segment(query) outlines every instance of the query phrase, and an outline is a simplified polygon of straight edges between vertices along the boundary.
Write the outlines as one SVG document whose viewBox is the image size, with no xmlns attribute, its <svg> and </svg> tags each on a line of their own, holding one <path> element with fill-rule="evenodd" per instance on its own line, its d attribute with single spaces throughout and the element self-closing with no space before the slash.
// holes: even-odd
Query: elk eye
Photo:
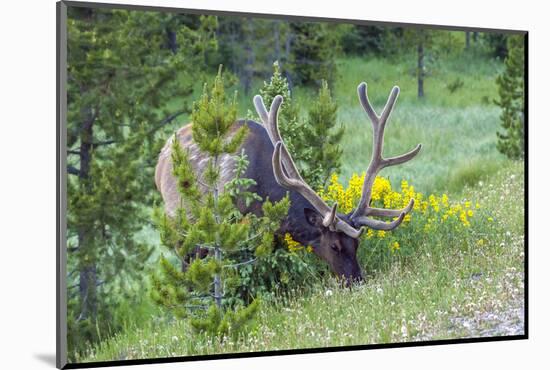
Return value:
<svg viewBox="0 0 550 370">
<path fill-rule="evenodd" d="M 332 249 L 337 252 L 338 252 L 340 251 L 337 245 L 335 244 L 331 244 L 331 249 Z"/>
</svg>

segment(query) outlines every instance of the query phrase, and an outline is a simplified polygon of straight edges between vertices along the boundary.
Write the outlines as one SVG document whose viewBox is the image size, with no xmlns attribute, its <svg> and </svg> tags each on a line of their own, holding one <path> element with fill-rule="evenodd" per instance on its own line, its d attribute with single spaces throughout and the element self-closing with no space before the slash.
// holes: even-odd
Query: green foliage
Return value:
<svg viewBox="0 0 550 370">
<path fill-rule="evenodd" d="M 313 22 L 290 22 L 290 28 L 293 35 L 292 44 L 292 56 L 290 62 L 290 69 L 292 72 L 292 81 L 294 85 L 318 85 L 323 78 L 331 83 L 336 79 L 336 68 L 335 59 L 340 50 L 338 37 L 331 29 L 329 24 Z"/>
<path fill-rule="evenodd" d="M 524 154 L 524 126 L 525 122 L 524 111 L 524 73 L 525 69 L 524 52 L 524 36 L 520 35 L 508 36 L 508 55 L 505 60 L 505 70 L 497 79 L 499 98 L 496 104 L 502 108 L 501 118 L 501 122 L 504 132 L 497 132 L 498 140 L 497 146 L 498 150 L 510 158 L 515 159 L 523 158 Z"/>
<path fill-rule="evenodd" d="M 175 76 L 184 78 L 200 72 L 196 67 L 205 49 L 215 47 L 215 39 L 212 28 L 214 20 L 210 17 L 197 18 L 195 26 L 178 25 L 175 15 L 142 11 L 108 10 L 74 7 L 68 7 L 68 79 L 67 88 L 68 110 L 67 114 L 68 192 L 68 308 L 69 353 L 78 352 L 85 343 L 113 333 L 123 328 L 116 311 L 128 300 L 133 300 L 143 287 L 144 266 L 152 251 L 150 246 L 135 235 L 143 230 L 147 216 L 143 206 L 151 202 L 153 186 L 153 166 L 150 159 L 157 155 L 160 142 L 158 134 L 165 125 L 186 111 L 186 106 L 180 103 L 176 110 L 166 103 L 175 96 L 182 98 L 192 93 L 192 84 L 179 81 Z M 172 28 L 175 41 L 180 45 L 176 51 L 166 47 L 166 28 Z"/>
<path fill-rule="evenodd" d="M 269 254 L 273 247 L 273 234 L 279 227 L 282 220 L 287 214 L 290 203 L 287 196 L 278 202 L 272 203 L 267 198 L 263 204 L 263 216 L 242 215 L 237 207 L 238 203 L 249 204 L 263 199 L 248 189 L 255 184 L 254 180 L 242 177 L 249 163 L 244 152 L 235 157 L 235 177 L 225 184 L 221 193 L 219 159 L 221 155 L 233 154 L 246 137 L 247 128 L 245 124 L 235 131 L 236 99 L 227 104 L 224 89 L 221 67 L 209 93 L 206 87 L 201 98 L 193 107 L 193 140 L 208 157 L 209 164 L 202 175 L 195 172 L 184 149 L 175 137 L 172 147 L 173 173 L 177 180 L 183 207 L 171 218 L 156 211 L 155 220 L 160 230 L 162 243 L 172 251 L 172 256 L 184 267 L 181 272 L 168 259 L 161 257 L 159 265 L 160 273 L 152 275 L 151 299 L 179 318 L 190 317 L 191 326 L 197 331 L 211 336 L 223 337 L 227 335 L 236 336 L 247 328 L 258 309 L 259 301 L 254 299 L 246 306 L 238 305 L 231 287 L 238 283 L 238 272 L 241 267 Z M 207 250 L 205 258 L 200 258 L 200 250 Z M 205 190 L 199 192 L 198 181 L 204 185 Z"/>
<path fill-rule="evenodd" d="M 339 145 L 341 141 L 345 131 L 343 126 L 336 127 L 337 119 L 337 105 L 332 99 L 330 90 L 326 81 L 322 81 L 322 84 L 318 94 L 318 99 L 314 101 L 309 110 L 307 125 L 309 129 L 304 132 L 305 140 L 312 149 L 308 165 L 308 180 L 311 187 L 318 188 L 325 185 L 331 173 L 339 171 L 341 162 L 342 150 Z"/>
<path fill-rule="evenodd" d="M 487 46 L 491 55 L 502 60 L 508 55 L 508 49 L 507 40 L 508 36 L 506 34 L 498 33 L 487 32 L 482 34 L 482 38 L 484 42 Z"/>
<path fill-rule="evenodd" d="M 331 171 L 339 169 L 342 150 L 340 149 L 339 144 L 344 133 L 343 126 L 336 127 L 337 119 L 337 104 L 332 99 L 330 90 L 326 81 L 322 80 L 317 99 L 309 107 L 307 120 L 300 120 L 298 107 L 294 104 L 286 78 L 281 75 L 278 63 L 274 62 L 274 71 L 269 83 L 265 82 L 260 94 L 269 107 L 275 96 L 280 94 L 283 98 L 283 103 L 280 108 L 279 121 L 279 128 L 286 145 L 297 165 L 303 178 L 314 188 L 318 188 L 324 185 Z"/>
<path fill-rule="evenodd" d="M 455 92 L 464 86 L 464 82 L 461 78 L 457 77 L 456 79 L 446 85 L 447 88 L 451 94 Z"/>
<path fill-rule="evenodd" d="M 192 120 L 193 124 L 192 129 L 194 141 L 202 151 L 207 153 L 214 158 L 216 158 L 223 153 L 233 153 L 242 143 L 247 132 L 247 126 L 242 126 L 232 138 L 225 140 L 228 136 L 230 128 L 236 122 L 236 91 L 233 101 L 226 106 L 223 82 L 221 75 L 221 66 L 215 81 L 210 96 L 207 92 L 207 87 L 205 84 L 201 99 L 193 105 Z M 217 179 L 212 178 L 212 184 Z"/>
<path fill-rule="evenodd" d="M 307 174 L 304 172 L 307 168 L 307 164 L 311 156 L 311 147 L 307 145 L 305 136 L 308 129 L 299 118 L 299 110 L 292 97 L 287 79 L 281 73 L 278 61 L 273 63 L 273 74 L 269 82 L 264 81 L 263 87 L 259 91 L 268 109 L 276 95 L 281 95 L 283 98 L 283 103 L 279 109 L 278 124 L 281 135 L 284 139 L 287 148 L 294 159 L 304 179 L 308 178 Z"/>
<path fill-rule="evenodd" d="M 256 297 L 261 296 L 264 300 L 272 302 L 279 296 L 287 294 L 291 291 L 298 289 L 305 291 L 311 287 L 311 282 L 319 280 L 322 276 L 330 274 L 327 264 L 311 253 L 305 251 L 291 252 L 283 245 L 284 241 L 278 241 L 279 247 L 259 258 L 255 263 L 244 266 L 239 270 L 239 274 L 237 282 L 233 287 L 237 302 L 247 302 Z"/>
<path fill-rule="evenodd" d="M 347 55 L 357 55 L 361 56 L 366 55 L 380 55 L 384 47 L 384 39 L 385 29 L 379 26 L 361 25 L 352 25 L 340 25 L 345 30 L 341 33 L 340 42 L 343 52 Z"/>
<path fill-rule="evenodd" d="M 247 326 L 248 328 L 258 311 L 260 306 L 260 300 L 256 299 L 245 307 L 238 307 L 233 310 L 228 310 L 224 312 L 223 310 L 214 305 L 210 306 L 205 317 L 195 317 L 191 319 L 191 325 L 196 331 L 205 333 L 210 336 L 224 337 L 230 335 L 237 339 L 240 333 L 246 332 Z"/>
</svg>

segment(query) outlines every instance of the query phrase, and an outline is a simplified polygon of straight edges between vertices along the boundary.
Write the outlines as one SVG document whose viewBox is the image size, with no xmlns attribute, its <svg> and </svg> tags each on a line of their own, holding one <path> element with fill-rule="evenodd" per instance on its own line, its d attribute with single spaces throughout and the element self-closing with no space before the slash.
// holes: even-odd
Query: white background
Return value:
<svg viewBox="0 0 550 370">
<path fill-rule="evenodd" d="M 2 2 L 0 29 L 0 113 L 0 198 L 0 330 L 1 346 L 0 367 L 8 369 L 53 368 L 55 361 L 55 146 L 56 139 L 55 122 L 55 0 L 11 0 Z M 183 369 L 298 368 L 344 369 L 350 366 L 365 368 L 441 369 L 496 368 L 503 369 L 540 368 L 548 366 L 549 320 L 549 249 L 545 232 L 549 209 L 548 172 L 549 95 L 547 90 L 550 66 L 550 40 L 548 12 L 543 1 L 472 1 L 468 0 L 436 1 L 314 1 L 279 0 L 275 2 L 243 0 L 222 1 L 206 0 L 127 0 L 136 4 L 313 16 L 497 28 L 523 29 L 530 31 L 529 60 L 529 150 L 529 240 L 530 340 L 519 341 L 378 350 L 308 355 L 302 355 L 140 366 L 144 369 Z"/>
</svg>

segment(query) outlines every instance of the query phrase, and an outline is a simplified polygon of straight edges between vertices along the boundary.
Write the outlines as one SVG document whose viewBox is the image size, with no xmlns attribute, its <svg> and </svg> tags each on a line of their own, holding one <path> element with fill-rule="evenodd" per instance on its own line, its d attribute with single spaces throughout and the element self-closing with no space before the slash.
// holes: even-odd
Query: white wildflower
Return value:
<svg viewBox="0 0 550 370">
<path fill-rule="evenodd" d="M 328 297 L 329 297 L 333 295 L 333 294 L 332 290 L 328 289 L 327 291 L 326 289 L 325 296 Z"/>
<path fill-rule="evenodd" d="M 408 336 L 408 330 L 405 324 L 406 323 L 403 323 L 401 329 L 402 337 L 404 337 L 404 338 Z"/>
</svg>

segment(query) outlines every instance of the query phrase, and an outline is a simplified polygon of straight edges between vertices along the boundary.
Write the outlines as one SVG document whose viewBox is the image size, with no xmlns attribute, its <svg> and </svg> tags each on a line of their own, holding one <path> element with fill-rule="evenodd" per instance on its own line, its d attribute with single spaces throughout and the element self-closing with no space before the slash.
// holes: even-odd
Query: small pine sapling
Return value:
<svg viewBox="0 0 550 370">
<path fill-rule="evenodd" d="M 172 218 L 156 210 L 155 219 L 160 231 L 162 244 L 170 249 L 171 257 L 161 256 L 159 272 L 152 276 L 151 298 L 159 305 L 169 310 L 178 318 L 190 318 L 190 323 L 195 330 L 209 335 L 223 337 L 229 335 L 234 336 L 244 332 L 259 308 L 259 299 L 254 299 L 246 306 L 229 295 L 233 291 L 227 287 L 238 273 L 238 269 L 270 253 L 273 247 L 274 233 L 287 213 L 290 204 L 288 196 L 275 203 L 266 198 L 262 204 L 263 215 L 242 214 L 237 206 L 241 202 L 246 204 L 263 199 L 247 189 L 256 184 L 253 179 L 242 178 L 249 163 L 244 152 L 236 156 L 234 178 L 223 186 L 220 180 L 220 157 L 227 154 L 234 155 L 246 137 L 248 127 L 244 125 L 232 133 L 232 127 L 236 120 L 236 98 L 229 104 L 226 100 L 220 67 L 210 94 L 205 90 L 199 102 L 194 105 L 192 117 L 193 140 L 208 157 L 208 168 L 201 174 L 195 173 L 191 164 L 188 153 L 175 138 L 172 148 L 173 173 L 177 180 L 182 205 Z M 238 257 L 253 255 L 243 262 Z M 179 261 L 183 268 L 176 267 L 174 261 Z M 199 183 L 207 190 L 202 192 Z"/>
<path fill-rule="evenodd" d="M 279 64 L 275 61 L 273 74 L 269 82 L 264 82 L 264 86 L 260 90 L 260 94 L 269 107 L 275 96 L 280 95 L 284 98 L 280 109 L 279 126 L 282 136 L 289 151 L 295 160 L 302 176 L 314 189 L 324 186 L 331 172 L 337 171 L 340 167 L 342 151 L 339 144 L 343 136 L 344 131 L 341 126 L 337 128 L 337 104 L 332 99 L 328 83 L 322 79 L 317 99 L 309 110 L 307 120 L 299 120 L 299 110 L 292 98 L 286 78 L 281 74 Z"/>
<path fill-rule="evenodd" d="M 327 81 L 323 80 L 318 93 L 318 98 L 313 103 L 308 113 L 308 117 L 307 126 L 310 128 L 305 132 L 306 140 L 310 144 L 313 149 L 311 155 L 308 181 L 316 188 L 324 187 L 326 184 L 331 174 L 339 171 L 341 163 L 342 150 L 339 145 L 344 133 L 344 127 L 340 124 L 337 128 L 337 112 L 338 106 L 332 99 L 329 87 Z"/>
<path fill-rule="evenodd" d="M 508 36 L 508 55 L 505 60 L 505 69 L 502 74 L 498 76 L 497 80 L 499 99 L 496 104 L 502 108 L 501 119 L 501 125 L 505 132 L 497 132 L 498 141 L 496 146 L 500 152 L 513 159 L 521 159 L 524 155 L 524 73 L 525 66 L 524 57 L 524 37 L 518 35 Z"/>
</svg>

